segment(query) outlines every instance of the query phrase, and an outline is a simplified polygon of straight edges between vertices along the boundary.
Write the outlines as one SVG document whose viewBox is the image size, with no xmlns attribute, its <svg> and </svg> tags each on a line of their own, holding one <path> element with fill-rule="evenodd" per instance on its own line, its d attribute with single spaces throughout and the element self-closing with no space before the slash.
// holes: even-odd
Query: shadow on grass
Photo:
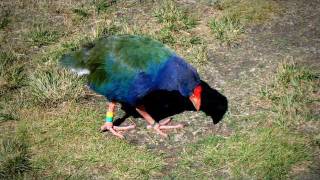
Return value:
<svg viewBox="0 0 320 180">
<path fill-rule="evenodd" d="M 195 109 L 188 97 L 181 96 L 178 91 L 156 91 L 149 94 L 140 102 L 145 106 L 147 112 L 157 121 L 181 113 L 185 111 L 195 111 Z M 204 113 L 212 118 L 214 124 L 215 124 L 221 121 L 228 108 L 228 103 L 227 98 L 216 90 L 212 88 L 205 82 L 201 80 L 202 89 L 202 101 L 200 111 L 203 111 Z M 122 108 L 127 114 L 113 123 L 116 125 L 120 125 L 127 118 L 131 116 L 136 117 L 141 117 L 136 111 L 134 107 L 126 104 L 122 104 Z"/>
</svg>

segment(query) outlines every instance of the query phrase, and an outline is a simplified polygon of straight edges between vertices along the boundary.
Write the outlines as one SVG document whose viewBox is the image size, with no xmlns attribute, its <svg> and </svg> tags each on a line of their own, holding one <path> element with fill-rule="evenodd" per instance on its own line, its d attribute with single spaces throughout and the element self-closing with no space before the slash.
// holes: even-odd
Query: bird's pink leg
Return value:
<svg viewBox="0 0 320 180">
<path fill-rule="evenodd" d="M 106 123 L 102 126 L 101 127 L 101 131 L 109 130 L 112 134 L 120 138 L 124 138 L 124 136 L 119 132 L 117 131 L 123 131 L 133 129 L 135 128 L 135 124 L 133 125 L 126 126 L 122 127 L 118 126 L 113 126 L 113 122 L 104 122 Z M 115 105 L 116 107 L 116 102 L 111 102 L 107 108 L 107 113 L 109 113 L 113 114 L 114 113 Z"/>
<path fill-rule="evenodd" d="M 156 132 L 162 136 L 167 137 L 167 136 L 168 135 L 160 130 L 166 129 L 170 129 L 181 128 L 184 126 L 181 124 L 171 126 L 167 125 L 171 120 L 172 119 L 168 118 L 164 120 L 160 121 L 160 123 L 157 123 L 145 110 L 144 106 L 138 106 L 136 109 L 139 114 L 146 120 L 148 124 L 147 128 L 154 128 Z"/>
</svg>

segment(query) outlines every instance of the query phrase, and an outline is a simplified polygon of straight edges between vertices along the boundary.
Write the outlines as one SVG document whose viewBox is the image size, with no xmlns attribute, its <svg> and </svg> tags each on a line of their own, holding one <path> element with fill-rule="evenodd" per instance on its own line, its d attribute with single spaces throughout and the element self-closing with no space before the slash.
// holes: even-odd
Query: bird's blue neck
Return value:
<svg viewBox="0 0 320 180">
<path fill-rule="evenodd" d="M 179 91 L 181 95 L 186 96 L 186 97 L 191 95 L 194 88 L 200 83 L 200 79 L 196 71 L 193 67 L 188 64 L 181 58 L 175 55 L 176 56 L 171 56 L 169 60 L 165 63 L 162 69 L 158 72 L 157 79 L 157 88 L 160 89 L 170 91 L 177 90 Z"/>
</svg>

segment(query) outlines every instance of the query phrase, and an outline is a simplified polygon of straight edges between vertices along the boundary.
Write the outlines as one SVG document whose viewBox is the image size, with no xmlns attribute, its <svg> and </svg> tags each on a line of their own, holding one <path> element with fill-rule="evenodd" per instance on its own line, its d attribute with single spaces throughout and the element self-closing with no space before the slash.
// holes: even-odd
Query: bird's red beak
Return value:
<svg viewBox="0 0 320 180">
<path fill-rule="evenodd" d="M 193 104 L 196 110 L 198 111 L 200 110 L 201 102 L 201 95 L 202 89 L 201 85 L 197 85 L 199 86 L 196 86 L 194 90 L 193 91 L 193 92 L 189 98 L 190 100 Z"/>
</svg>

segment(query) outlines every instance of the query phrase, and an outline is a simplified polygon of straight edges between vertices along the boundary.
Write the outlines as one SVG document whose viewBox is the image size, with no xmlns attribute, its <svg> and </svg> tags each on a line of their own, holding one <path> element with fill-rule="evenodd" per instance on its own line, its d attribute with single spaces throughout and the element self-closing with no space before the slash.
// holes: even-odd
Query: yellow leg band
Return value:
<svg viewBox="0 0 320 180">
<path fill-rule="evenodd" d="M 113 112 L 107 112 L 106 117 L 111 117 L 112 119 L 113 115 Z"/>
</svg>

